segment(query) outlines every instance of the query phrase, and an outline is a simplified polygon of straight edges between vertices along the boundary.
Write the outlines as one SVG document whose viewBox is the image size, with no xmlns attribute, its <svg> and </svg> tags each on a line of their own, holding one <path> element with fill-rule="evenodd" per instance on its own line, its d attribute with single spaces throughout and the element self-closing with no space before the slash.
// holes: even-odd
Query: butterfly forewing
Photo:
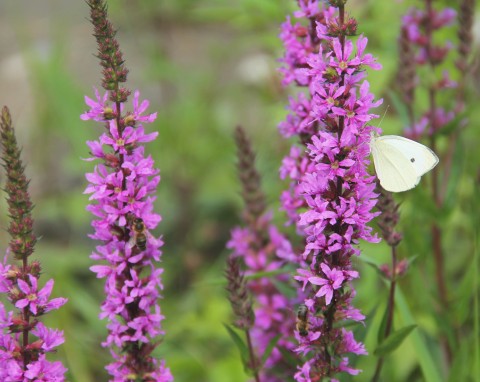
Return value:
<svg viewBox="0 0 480 382">
<path fill-rule="evenodd" d="M 417 142 L 400 136 L 386 135 L 376 139 L 377 144 L 381 143 L 398 150 L 410 161 L 419 177 L 431 170 L 438 164 L 439 160 L 436 154 L 431 149 L 424 145 Z"/>
<path fill-rule="evenodd" d="M 381 185 L 385 190 L 393 192 L 400 192 L 408 190 L 416 186 L 420 180 L 420 175 L 418 175 L 416 167 L 404 153 L 394 145 L 390 144 L 388 140 L 381 139 L 389 136 L 374 138 L 371 147 L 374 164 L 377 175 Z"/>
</svg>

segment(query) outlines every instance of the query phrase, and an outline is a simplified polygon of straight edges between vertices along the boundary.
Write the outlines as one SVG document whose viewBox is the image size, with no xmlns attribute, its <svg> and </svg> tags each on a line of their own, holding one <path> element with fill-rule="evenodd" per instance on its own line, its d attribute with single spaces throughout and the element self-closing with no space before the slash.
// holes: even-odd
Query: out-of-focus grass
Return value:
<svg viewBox="0 0 480 382">
<path fill-rule="evenodd" d="M 160 112 L 153 127 L 160 132 L 158 140 L 147 147 L 163 174 L 156 205 L 164 220 L 156 233 L 163 233 L 165 241 L 163 260 L 165 288 L 162 306 L 166 336 L 156 353 L 166 359 L 178 381 L 212 382 L 247 381 L 237 352 L 222 324 L 229 321 L 230 308 L 218 279 L 222 277 L 229 230 L 238 223 L 241 204 L 235 170 L 235 151 L 232 136 L 234 125 L 242 124 L 252 135 L 265 190 L 277 222 L 283 224 L 283 214 L 278 212 L 280 192 L 285 185 L 278 178 L 278 168 L 290 145 L 277 134 L 276 126 L 284 116 L 288 93 L 280 87 L 276 59 L 282 55 L 282 47 L 277 35 L 287 13 L 294 9 L 294 1 L 246 0 L 189 0 L 165 1 L 146 0 L 138 2 L 111 2 L 110 9 L 131 74 L 128 87 L 140 90 L 151 102 L 150 110 Z M 65 329 L 66 342 L 57 352 L 69 369 L 69 380 L 75 382 L 103 381 L 107 378 L 102 366 L 109 361 L 108 351 L 98 349 L 106 334 L 105 323 L 97 320 L 103 285 L 87 268 L 94 263 L 87 257 L 95 245 L 85 237 L 90 230 L 86 204 L 84 172 L 93 170 L 93 163 L 80 160 L 89 155 L 84 141 L 100 135 L 101 126 L 80 121 L 78 115 L 85 110 L 83 94 L 92 95 L 92 86 L 99 84 L 100 69 L 92 51 L 84 52 L 83 68 L 91 66 L 91 78 L 80 77 L 72 65 L 66 65 L 67 58 L 75 46 L 60 38 L 53 37 L 54 47 L 46 58 L 25 53 L 35 101 L 35 122 L 28 147 L 38 233 L 43 236 L 36 253 L 44 267 L 44 280 L 55 277 L 54 296 L 68 296 L 69 304 L 47 318 L 49 325 Z M 428 179 L 424 179 L 417 190 L 396 196 L 401 202 L 403 241 L 399 249 L 402 256 L 419 256 L 408 275 L 399 282 L 407 303 L 398 311 L 397 324 L 407 325 L 411 320 L 403 312 L 410 311 L 419 329 L 386 362 L 384 371 L 385 381 L 422 381 L 419 365 L 427 359 L 441 365 L 437 338 L 440 328 L 448 321 L 436 316 L 429 228 L 432 218 Z M 476 198 L 476 182 L 468 175 L 478 170 L 478 137 L 474 129 L 479 113 L 475 110 L 466 129 L 454 167 L 456 175 L 445 211 L 435 211 L 434 216 L 445 228 L 444 243 L 448 271 L 454 281 L 451 286 L 452 316 L 462 332 L 472 331 L 472 289 L 478 288 L 472 239 L 477 233 L 478 220 L 471 218 L 480 210 Z M 396 35 L 400 16 L 411 2 L 398 3 L 371 1 L 352 2 L 349 13 L 359 20 L 359 32 L 368 35 L 369 49 L 385 67 L 382 71 L 369 71 L 369 80 L 377 98 L 385 97 L 384 105 L 392 103 L 388 96 L 397 63 Z M 358 336 L 364 336 L 370 355 L 376 347 L 376 333 L 386 305 L 387 288 L 373 269 L 358 260 L 361 273 L 355 305 L 369 315 L 366 328 L 358 328 Z M 462 344 L 455 359 L 455 372 L 469 380 L 474 359 L 469 349 L 475 349 L 475 337 Z M 362 245 L 365 254 L 380 264 L 390 261 L 387 245 Z M 402 123 L 391 107 L 381 125 L 385 133 L 401 133 Z M 375 357 L 358 357 L 358 364 L 365 371 L 354 380 L 369 381 L 375 366 Z M 93 39 L 87 25 L 85 39 Z M 6 216 L 1 216 L 2 227 L 7 227 Z M 418 108 L 427 102 L 419 98 Z"/>
</svg>

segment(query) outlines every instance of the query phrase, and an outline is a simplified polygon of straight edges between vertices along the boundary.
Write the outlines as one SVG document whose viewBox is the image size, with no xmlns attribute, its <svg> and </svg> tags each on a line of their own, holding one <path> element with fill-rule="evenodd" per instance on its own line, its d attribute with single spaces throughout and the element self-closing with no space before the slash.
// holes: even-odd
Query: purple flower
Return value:
<svg viewBox="0 0 480 382">
<path fill-rule="evenodd" d="M 247 282 L 247 287 L 255 300 L 254 309 L 255 320 L 250 330 L 255 353 L 259 355 L 264 353 L 272 340 L 279 334 L 281 335 L 272 352 L 266 361 L 265 366 L 260 370 L 261 380 L 272 382 L 282 382 L 275 376 L 277 371 L 283 375 L 293 374 L 293 370 L 286 365 L 282 352 L 293 350 L 293 344 L 289 339 L 294 329 L 294 317 L 288 308 L 294 304 L 293 300 L 285 297 L 277 287 L 277 283 L 285 284 L 288 279 L 288 274 L 282 273 L 272 278 L 265 276 L 252 279 Z M 271 214 L 267 213 L 258 218 L 252 225 L 245 228 L 233 228 L 231 239 L 226 246 L 233 250 L 232 256 L 242 258 L 246 268 L 244 273 L 247 275 L 261 272 L 280 271 L 284 265 L 296 258 L 290 243 L 271 222 Z"/>
<path fill-rule="evenodd" d="M 91 109 L 80 116 L 81 120 L 93 120 L 98 122 L 102 122 L 106 121 L 105 116 L 105 112 L 106 104 L 108 100 L 108 93 L 105 93 L 102 97 L 98 91 L 95 87 L 94 90 L 96 101 L 86 96 L 85 97 L 85 102 Z"/>
<path fill-rule="evenodd" d="M 42 289 L 38 288 L 41 267 L 38 261 L 29 261 L 29 256 L 33 253 L 36 240 L 33 230 L 33 221 L 31 213 L 33 207 L 28 190 L 28 181 L 24 175 L 25 169 L 22 162 L 8 108 L 3 107 L 0 117 L 0 135 L 4 151 L 2 157 L 7 174 L 6 191 L 8 195 L 9 213 L 11 220 L 9 228 L 11 240 L 5 256 L 0 265 L 0 293 L 4 293 L 6 298 L 18 310 L 9 312 L 0 301 L 0 381 L 23 382 L 31 381 L 60 382 L 65 380 L 64 374 L 68 370 L 59 362 L 49 362 L 45 354 L 56 352 L 56 347 L 64 343 L 63 332 L 47 328 L 38 318 L 51 310 L 57 310 L 68 301 L 64 298 L 56 298 L 49 300 L 54 283 L 53 279 L 49 280 Z M 7 258 L 10 254 L 14 260 L 20 260 L 21 264 L 7 264 Z"/>
<path fill-rule="evenodd" d="M 359 322 L 365 317 L 351 305 L 355 292 L 350 281 L 360 276 L 352 267 L 351 256 L 360 254 L 357 244 L 362 240 L 377 242 L 377 238 L 366 224 L 377 215 L 372 210 L 376 202 L 374 178 L 368 174 L 370 133 L 376 129 L 366 123 L 378 116 L 370 111 L 382 103 L 375 100 L 366 78 L 365 66 L 379 70 L 381 66 L 371 54 L 366 53 L 367 39 L 359 35 L 355 46 L 349 36 L 355 34 L 356 20 L 335 15 L 336 7 L 323 8 L 318 1 L 308 2 L 308 9 L 300 2 L 302 9 L 297 15 L 308 18 L 304 24 L 306 31 L 293 42 L 291 33 L 285 33 L 290 39 L 284 43 L 289 65 L 283 68 L 286 78 L 299 78 L 296 68 L 301 67 L 303 81 L 296 81 L 297 85 L 305 88 L 302 108 L 292 108 L 286 123 L 281 124 L 280 131 L 286 135 L 298 135 L 306 150 L 292 149 L 291 154 L 283 160 L 281 177 L 291 179 L 290 189 L 282 194 L 283 209 L 296 221 L 297 229 L 305 238 L 305 249 L 299 260 L 301 266 L 294 277 L 305 296 L 304 304 L 309 310 L 309 330 L 305 336 L 296 335 L 300 345 L 295 350 L 307 359 L 295 375 L 295 381 L 309 381 L 332 378 L 338 373 L 345 372 L 354 374 L 359 372 L 349 367 L 347 353 L 365 354 L 363 344 L 355 342 L 351 333 L 339 327 L 339 321 L 348 317 Z M 301 52 L 300 46 L 316 43 L 306 56 L 293 54 Z M 309 129 L 307 131 L 302 124 L 308 114 Z M 328 344 L 318 341 L 319 338 L 329 338 L 332 342 Z M 344 5 L 337 12 L 345 14 Z M 318 12 L 311 11 L 315 5 Z M 333 310 L 335 315 L 328 314 Z"/>
<path fill-rule="evenodd" d="M 66 303 L 68 299 L 62 298 L 58 298 L 48 301 L 48 299 L 52 291 L 54 282 L 53 279 L 49 280 L 42 289 L 38 291 L 37 279 L 33 276 L 29 275 L 30 284 L 20 279 L 18 281 L 18 288 L 24 293 L 24 297 L 17 300 L 15 306 L 20 309 L 22 309 L 28 306 L 30 311 L 32 312 L 34 316 L 45 313 L 53 309 L 57 309 Z"/>
<path fill-rule="evenodd" d="M 157 303 L 163 286 L 161 280 L 162 269 L 156 267 L 161 255 L 162 239 L 150 233 L 161 222 L 161 216 L 153 212 L 154 195 L 160 180 L 159 170 L 155 168 L 152 156 L 145 156 L 144 144 L 155 139 L 158 133 L 146 133 L 142 124 L 154 122 L 157 113 L 145 114 L 149 101 L 140 101 L 140 93 L 135 90 L 132 111 L 123 111 L 128 107 L 120 102 L 119 113 L 124 113 L 107 121 L 108 129 L 97 141 L 87 142 L 93 156 L 105 162 L 96 166 L 93 172 L 85 175 L 89 183 L 85 191 L 92 203 L 88 207 L 95 217 L 92 223 L 94 232 L 91 237 L 102 242 L 91 255 L 92 259 L 105 262 L 90 267 L 98 278 L 105 278 L 105 288 L 106 298 L 102 305 L 101 319 L 108 318 L 108 335 L 102 346 L 109 347 L 115 361 L 106 368 L 116 381 L 124 381 L 128 375 L 137 375 L 141 378 L 149 378 L 155 374 L 158 381 L 172 381 L 173 377 L 163 362 L 156 361 L 151 355 L 157 343 L 156 337 L 164 334 L 160 324 L 164 318 Z M 108 94 L 102 97 L 97 94 L 98 102 L 88 102 L 92 109 L 81 117 L 101 121 L 98 116 L 101 109 L 110 108 L 107 104 Z M 138 369 L 137 364 L 144 365 L 142 370 Z M 116 112 L 116 106 L 109 109 Z M 126 358 L 124 352 L 130 354 Z"/>
<path fill-rule="evenodd" d="M 325 301 L 326 305 L 329 305 L 332 299 L 334 291 L 341 287 L 345 278 L 342 271 L 338 271 L 334 269 L 330 269 L 326 264 L 323 263 L 320 265 L 322 270 L 325 275 L 325 278 L 319 277 L 317 276 L 311 277 L 307 280 L 312 284 L 322 286 L 315 295 L 315 297 L 320 297 L 325 296 Z"/>
</svg>

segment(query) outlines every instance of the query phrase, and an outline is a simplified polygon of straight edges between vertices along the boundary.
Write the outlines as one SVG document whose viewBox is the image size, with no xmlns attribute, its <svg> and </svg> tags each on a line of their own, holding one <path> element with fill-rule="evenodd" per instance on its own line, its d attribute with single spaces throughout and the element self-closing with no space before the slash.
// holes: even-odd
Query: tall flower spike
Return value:
<svg viewBox="0 0 480 382">
<path fill-rule="evenodd" d="M 428 107 L 419 118 L 404 130 L 406 135 L 416 140 L 428 139 L 430 148 L 437 153 L 442 160 L 440 166 L 435 167 L 431 173 L 432 199 L 438 209 L 442 208 L 450 177 L 455 149 L 459 146 L 455 143 L 460 133 L 460 126 L 465 124 L 465 119 L 457 125 L 457 129 L 450 131 L 449 143 L 447 149 L 443 153 L 437 149 L 439 132 L 447 126 L 455 117 L 455 113 L 463 109 L 465 102 L 462 88 L 457 90 L 457 104 L 451 106 L 447 109 L 441 106 L 440 94 L 447 93 L 449 88 L 454 88 L 458 86 L 456 82 L 451 80 L 446 66 L 441 76 L 434 73 L 440 73 L 441 65 L 445 63 L 453 46 L 449 41 L 445 42 L 435 38 L 440 30 L 454 23 L 456 16 L 456 11 L 451 8 L 435 9 L 439 6 L 431 0 L 426 0 L 424 4 L 424 9 L 411 8 L 402 20 L 403 28 L 407 30 L 412 47 L 416 51 L 417 75 L 421 75 L 421 70 L 428 74 L 428 82 L 422 82 L 422 87 L 417 87 L 416 91 L 423 91 L 428 94 Z M 449 292 L 447 288 L 445 265 L 446 256 L 442 247 L 442 228 L 438 221 L 431 221 L 432 252 L 435 266 L 435 279 L 441 308 L 444 313 L 450 311 Z M 448 364 L 452 361 L 454 350 L 444 333 L 442 340 Z M 462 2 L 461 13 L 473 5 L 468 2 Z M 463 87 L 466 71 L 460 72 L 460 86 Z M 459 28 L 468 27 L 468 16 L 465 21 L 466 25 Z M 464 30 L 461 34 L 465 37 L 468 32 Z M 451 99 L 443 95 L 443 99 Z M 459 56 L 462 57 L 462 49 Z"/>
<path fill-rule="evenodd" d="M 245 202 L 246 212 L 245 218 L 247 222 L 255 222 L 265 211 L 266 207 L 265 196 L 261 189 L 261 181 L 260 176 L 255 166 L 255 154 L 251 148 L 251 144 L 243 128 L 238 126 L 235 131 L 235 140 L 237 147 L 237 155 L 238 161 L 237 165 L 238 169 L 238 173 L 242 186 L 242 196 Z"/>
<path fill-rule="evenodd" d="M 285 352 L 292 352 L 294 345 L 291 340 L 295 324 L 293 309 L 296 301 L 287 297 L 278 289 L 278 285 L 288 283 L 289 277 L 287 271 L 282 272 L 282 266 L 297 260 L 290 244 L 271 222 L 271 214 L 265 212 L 265 197 L 260 187 L 260 177 L 255 167 L 255 155 L 251 147 L 250 141 L 242 128 L 238 127 L 235 133 L 235 140 L 237 145 L 239 178 L 242 184 L 242 195 L 244 199 L 245 206 L 244 219 L 246 227 L 237 227 L 232 230 L 231 239 L 227 244 L 228 248 L 233 249 L 228 261 L 228 268 L 232 269 L 232 265 L 236 259 L 241 260 L 245 270 L 242 274 L 249 275 L 265 272 L 278 272 L 277 276 L 265 277 L 255 277 L 246 282 L 247 289 L 252 298 L 254 306 L 254 320 L 249 327 L 247 335 L 251 337 L 252 347 L 252 354 L 263 355 L 270 344 L 274 347 L 264 365 L 255 364 L 259 380 L 263 382 L 281 382 L 293 376 L 294 368 L 284 357 Z M 248 300 L 237 298 L 243 305 L 243 321 L 247 321 L 251 317 L 246 308 Z"/>
<path fill-rule="evenodd" d="M 107 17 L 105 1 L 89 0 L 92 21 L 98 44 L 99 56 L 103 69 L 103 87 L 111 92 L 102 95 L 95 89 L 96 101 L 86 97 L 86 102 L 90 109 L 80 116 L 84 120 L 95 120 L 104 124 L 105 131 L 98 140 L 88 143 L 93 160 L 101 160 L 93 172 L 86 175 L 89 184 L 85 191 L 92 202 L 87 208 L 96 218 L 91 222 L 95 232 L 89 237 L 101 241 L 90 258 L 103 262 L 90 268 L 100 278 L 105 278 L 106 299 L 102 304 L 100 318 L 108 318 L 108 336 L 102 346 L 108 348 L 115 361 L 105 367 L 112 377 L 111 381 L 146 381 L 169 382 L 174 380 L 164 361 L 156 359 L 151 354 L 160 342 L 156 338 L 164 334 L 161 324 L 164 318 L 158 303 L 163 287 L 161 276 L 163 269 L 158 268 L 163 242 L 161 237 L 155 237 L 149 232 L 156 228 L 162 217 L 153 211 L 156 190 L 160 180 L 159 170 L 154 167 L 154 162 L 150 155 L 146 157 L 144 144 L 154 140 L 158 133 L 145 133 L 144 124 L 154 122 L 157 113 L 145 114 L 150 102 L 146 100 L 140 102 L 140 92 L 135 90 L 131 110 L 127 110 L 126 100 L 130 92 L 126 88 L 120 87 L 120 83 L 125 82 L 127 73 L 114 31 Z"/>
<path fill-rule="evenodd" d="M 0 135 L 3 148 L 2 158 L 7 177 L 5 189 L 8 196 L 9 213 L 11 220 L 8 231 L 12 237 L 4 260 L 0 265 L 0 293 L 6 294 L 6 299 L 16 307 L 17 311 L 8 311 L 0 301 L 0 381 L 54 381 L 61 382 L 65 380 L 64 375 L 67 370 L 59 361 L 53 362 L 46 359 L 47 353 L 56 352 L 55 348 L 64 342 L 63 332 L 47 328 L 38 318 L 52 310 L 58 309 L 68 301 L 64 298 L 49 299 L 54 283 L 51 279 L 41 289 L 38 284 L 41 268 L 38 261 L 28 262 L 29 256 L 33 253 L 36 238 L 32 231 L 33 221 L 31 214 L 33 207 L 28 190 L 28 181 L 24 174 L 25 168 L 20 157 L 21 151 L 18 146 L 8 107 L 3 107 L 0 118 Z M 8 254 L 13 254 L 14 259 L 21 261 L 20 265 L 8 265 L 6 262 Z"/>
<path fill-rule="evenodd" d="M 240 269 L 240 264 L 238 258 L 230 256 L 227 261 L 227 265 L 225 274 L 227 279 L 227 286 L 228 298 L 231 303 L 233 311 L 235 315 L 235 326 L 243 330 L 248 330 L 252 328 L 254 321 L 254 314 L 251 301 L 244 277 Z"/>
<path fill-rule="evenodd" d="M 456 62 L 456 66 L 460 72 L 460 77 L 457 95 L 457 111 L 463 111 L 465 107 L 465 89 L 471 70 L 470 56 L 473 44 L 473 35 L 472 31 L 475 12 L 475 0 L 462 0 L 458 17 L 458 23 L 459 27 L 458 32 L 458 54 L 459 56 Z"/>
<path fill-rule="evenodd" d="M 28 182 L 24 174 L 25 167 L 22 163 L 9 111 L 7 107 L 2 108 L 1 123 L 1 136 L 3 147 L 3 159 L 7 177 L 6 191 L 8 195 L 8 200 L 9 212 L 11 219 L 8 231 L 11 236 L 10 249 L 17 260 L 26 260 L 33 252 L 36 238 L 33 232 L 33 220 L 31 214 L 33 208 L 28 191 Z"/>
<path fill-rule="evenodd" d="M 396 231 L 396 226 L 399 221 L 399 211 L 398 213 L 399 205 L 394 200 L 391 192 L 384 190 L 377 182 L 376 192 L 379 192 L 378 202 L 376 206 L 381 213 L 377 218 L 377 223 L 381 231 L 382 238 L 386 241 L 389 246 L 393 247 L 397 246 L 402 239 L 402 234 Z"/>
<path fill-rule="evenodd" d="M 299 217 L 297 225 L 306 238 L 305 250 L 299 262 L 300 266 L 295 277 L 307 297 L 303 304 L 309 311 L 303 316 L 308 317 L 308 333 L 295 332 L 299 345 L 295 351 L 305 357 L 305 361 L 294 377 L 298 381 L 317 381 L 327 378 L 333 379 L 340 373 L 356 374 L 360 371 L 348 366 L 348 354 L 367 354 L 364 345 L 354 340 L 353 333 L 342 327 L 343 320 L 363 321 L 364 316 L 351 305 L 355 292 L 351 282 L 360 276 L 352 267 L 351 256 L 361 254 L 356 245 L 361 239 L 372 242 L 378 241 L 367 224 L 378 214 L 372 212 L 376 199 L 374 178 L 368 174 L 370 136 L 375 129 L 367 123 L 378 116 L 369 111 L 380 104 L 369 91 L 364 68 L 381 69 L 371 54 L 365 53 L 367 38 L 359 35 L 355 45 L 348 37 L 355 34 L 357 24 L 355 20 L 345 16 L 345 0 L 329 1 L 337 7 L 322 8 L 319 1 L 307 1 L 298 1 L 301 11 L 296 15 L 324 15 L 309 32 L 309 41 L 317 41 L 316 48 L 308 50 L 301 66 L 301 73 L 308 86 L 308 95 L 301 96 L 306 102 L 302 112 L 308 117 L 309 132 L 300 135 L 307 148 L 305 156 L 300 149 L 294 148 L 291 156 L 284 161 L 281 173 L 297 179 L 298 185 L 290 195 L 296 196 L 287 200 L 296 210 Z M 296 117 L 288 119 L 291 132 L 304 127 L 305 117 L 296 111 Z M 305 212 L 299 212 L 298 206 L 307 208 Z M 293 44 L 289 43 L 286 48 L 290 51 Z M 299 197 L 303 199 L 303 203 L 297 203 Z"/>
</svg>

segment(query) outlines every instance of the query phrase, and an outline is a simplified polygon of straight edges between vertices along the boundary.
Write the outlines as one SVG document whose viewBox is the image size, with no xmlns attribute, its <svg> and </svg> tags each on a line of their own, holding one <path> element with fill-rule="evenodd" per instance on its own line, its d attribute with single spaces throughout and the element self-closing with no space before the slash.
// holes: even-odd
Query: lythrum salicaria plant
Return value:
<svg viewBox="0 0 480 382">
<path fill-rule="evenodd" d="M 8 230 L 11 238 L 4 261 L 0 265 L 0 292 L 5 294 L 16 310 L 10 311 L 0 301 L 0 381 L 42 381 L 65 381 L 64 375 L 67 370 L 60 361 L 49 361 L 46 354 L 55 352 L 56 348 L 64 342 L 63 331 L 48 328 L 39 320 L 43 315 L 59 308 L 68 301 L 64 298 L 49 299 L 54 285 L 53 279 L 48 280 L 44 286 L 40 288 L 41 267 L 39 261 L 29 261 L 37 240 L 33 232 L 32 205 L 28 189 L 29 182 L 24 175 L 25 168 L 20 157 L 21 150 L 18 146 L 8 107 L 4 107 L 1 112 L 0 121 L 1 142 L 3 147 L 2 157 L 7 179 L 5 187 L 7 198 L 9 215 L 11 220 Z M 6 260 L 17 260 L 9 265 Z"/>
<path fill-rule="evenodd" d="M 474 8 L 474 0 L 462 0 L 459 4 L 458 18 L 455 10 L 451 8 L 436 9 L 432 0 L 419 1 L 419 8 L 412 8 L 403 16 L 400 43 L 400 56 L 404 57 L 400 63 L 398 89 L 408 114 L 405 134 L 413 139 L 427 141 L 429 145 L 440 156 L 440 164 L 432 171 L 431 190 L 432 209 L 445 218 L 452 209 L 455 198 L 459 171 L 452 170 L 456 165 L 458 168 L 460 135 L 467 124 L 465 98 L 466 85 L 470 71 L 469 57 L 472 46 L 472 31 Z M 438 315 L 439 320 L 447 320 L 452 316 L 452 291 L 448 290 L 448 275 L 445 268 L 446 253 L 442 241 L 445 231 L 440 218 L 430 221 L 431 248 L 435 269 L 435 283 L 439 309 L 442 314 Z M 435 37 L 444 32 L 441 30 L 454 24 L 458 20 L 458 43 L 457 58 L 454 59 L 454 43 L 442 41 Z M 451 363 L 454 353 L 456 335 L 452 333 L 443 333 L 441 339 L 447 364 Z M 417 106 L 416 99 L 422 97 L 428 100 L 427 106 L 422 109 Z M 446 69 L 454 61 L 459 73 L 449 73 Z M 443 137 L 448 137 L 448 145 L 442 145 Z M 455 326 L 439 324 L 442 328 Z M 458 82 L 451 80 L 452 76 L 458 78 Z"/>
<path fill-rule="evenodd" d="M 238 127 L 235 132 L 238 160 L 238 172 L 242 187 L 242 195 L 245 205 L 243 216 L 244 227 L 237 227 L 232 230 L 232 237 L 226 246 L 233 251 L 228 260 L 226 273 L 228 282 L 229 297 L 236 317 L 235 326 L 245 331 L 249 357 L 247 367 L 252 370 L 256 381 L 269 382 L 280 382 L 293 377 L 296 368 L 284 358 L 284 354 L 291 352 L 295 346 L 291 340 L 295 325 L 292 299 L 284 295 L 278 285 L 287 285 L 289 276 L 283 267 L 296 259 L 288 240 L 282 235 L 271 221 L 271 214 L 266 209 L 265 196 L 261 188 L 260 176 L 255 166 L 255 157 L 250 141 L 242 128 Z M 246 281 L 243 276 L 251 276 Z"/>
<path fill-rule="evenodd" d="M 149 104 L 147 100 L 141 101 L 139 92 L 135 91 L 131 108 L 126 102 L 131 91 L 121 85 L 127 80 L 127 70 L 112 26 L 108 19 L 105 1 L 88 0 L 91 11 L 91 20 L 98 45 L 98 55 L 103 71 L 102 85 L 107 92 L 102 95 L 95 90 L 95 99 L 85 98 L 90 109 L 80 117 L 85 120 L 92 120 L 102 123 L 105 129 L 98 140 L 87 143 L 93 160 L 100 160 L 93 172 L 86 175 L 89 184 L 85 191 L 93 202 L 87 207 L 95 217 L 92 223 L 95 232 L 90 237 L 101 242 L 90 257 L 102 263 L 90 268 L 100 278 L 105 278 L 105 300 L 102 304 L 100 318 L 107 318 L 108 337 L 101 345 L 109 349 L 114 361 L 106 367 L 113 381 L 173 381 L 172 376 L 164 361 L 154 358 L 152 353 L 160 342 L 157 337 L 164 334 L 161 325 L 163 318 L 158 301 L 163 287 L 161 277 L 163 269 L 159 268 L 162 240 L 153 236 L 149 231 L 155 229 L 162 217 L 153 211 L 154 196 L 160 179 L 159 170 L 154 167 L 153 159 L 145 154 L 144 144 L 155 139 L 157 132 L 146 134 L 144 124 L 154 122 L 157 113 L 145 114 Z"/>
<path fill-rule="evenodd" d="M 280 129 L 285 131 L 285 126 L 302 138 L 302 143 L 306 144 L 307 154 L 298 166 L 283 167 L 282 172 L 293 174 L 298 180 L 298 185 L 290 195 L 301 195 L 306 211 L 301 213 L 297 225 L 305 235 L 305 248 L 300 263 L 304 263 L 295 277 L 306 295 L 304 303 L 307 309 L 308 331 L 295 334 L 300 343 L 296 352 L 306 359 L 295 376 L 296 381 L 319 381 L 325 378 L 335 379 L 339 373 L 358 374 L 358 370 L 349 365 L 349 354 L 367 354 L 365 347 L 354 339 L 353 332 L 341 326 L 347 320 L 360 322 L 365 318 L 351 303 L 356 293 L 351 282 L 360 276 L 352 267 L 351 257 L 360 254 L 357 244 L 361 239 L 372 242 L 378 241 L 367 224 L 378 214 L 372 211 L 376 203 L 375 178 L 368 173 L 370 136 L 375 129 L 367 123 L 378 116 L 369 111 L 380 104 L 369 90 L 369 83 L 365 80 L 367 67 L 378 69 L 382 68 L 370 54 L 365 53 L 368 38 L 358 35 L 355 45 L 351 38 L 357 34 L 357 21 L 345 14 L 346 0 L 330 0 L 328 8 L 322 10 L 321 1 L 300 1 L 296 17 L 306 17 L 310 23 L 309 27 L 285 25 L 283 36 L 287 50 L 284 60 L 287 64 L 284 68 L 288 82 L 294 81 L 309 92 L 299 97 L 306 102 L 292 108 L 294 113 Z M 299 203 L 288 198 L 287 210 Z M 296 158 L 301 158 L 304 147 L 295 150 Z M 299 163 L 295 158 L 289 162 Z M 305 49 L 306 45 L 314 49 Z"/>
</svg>

